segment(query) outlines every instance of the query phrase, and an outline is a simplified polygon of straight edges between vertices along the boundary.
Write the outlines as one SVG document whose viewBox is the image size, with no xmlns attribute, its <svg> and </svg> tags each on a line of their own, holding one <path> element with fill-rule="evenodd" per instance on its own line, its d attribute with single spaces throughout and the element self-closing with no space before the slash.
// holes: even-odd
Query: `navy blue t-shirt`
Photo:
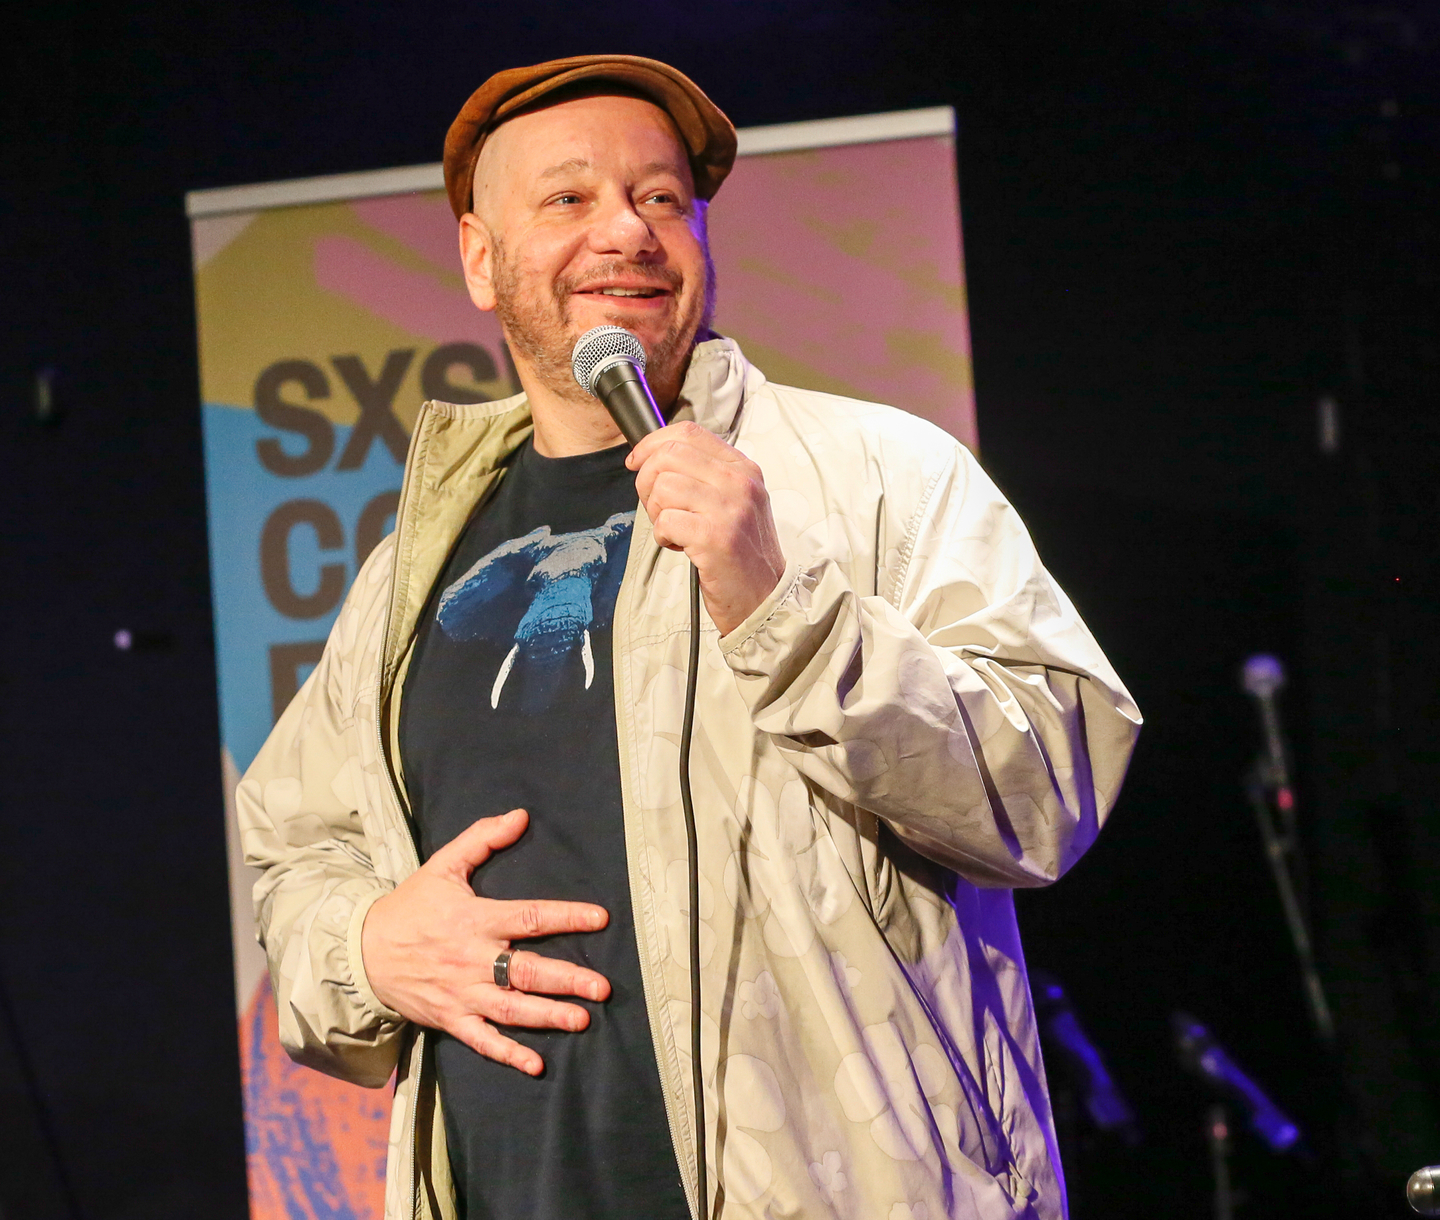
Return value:
<svg viewBox="0 0 1440 1220">
<path fill-rule="evenodd" d="M 436 1065 L 461 1213 L 470 1220 L 678 1220 L 689 1216 L 665 1113 L 641 983 L 627 871 L 611 670 L 611 619 L 626 560 L 637 500 L 624 446 L 574 457 L 545 459 L 528 442 L 518 450 L 498 488 L 466 526 L 423 617 L 403 692 L 399 745 L 425 859 L 479 818 L 522 807 L 530 811 L 529 829 L 518 843 L 497 853 L 472 875 L 475 893 L 491 898 L 584 900 L 606 907 L 611 919 L 604 930 L 517 942 L 515 946 L 584 964 L 609 978 L 613 994 L 604 1004 L 563 997 L 591 1010 L 590 1027 L 578 1033 L 505 1027 L 502 1032 L 541 1053 L 547 1068 L 539 1079 L 486 1059 L 445 1033 L 436 1035 Z"/>
</svg>

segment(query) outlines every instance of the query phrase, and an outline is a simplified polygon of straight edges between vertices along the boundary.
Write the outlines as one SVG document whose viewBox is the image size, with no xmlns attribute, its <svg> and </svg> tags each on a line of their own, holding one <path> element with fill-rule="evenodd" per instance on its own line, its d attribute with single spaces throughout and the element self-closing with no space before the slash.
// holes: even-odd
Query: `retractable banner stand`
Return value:
<svg viewBox="0 0 1440 1220">
<path fill-rule="evenodd" d="M 381 1216 L 389 1092 L 360 1089 L 292 1065 L 281 1050 L 263 954 L 255 941 L 250 893 L 257 874 L 245 865 L 235 817 L 233 790 L 278 716 L 314 666 L 346 590 L 368 553 L 393 526 L 408 435 L 424 399 L 481 402 L 520 390 L 496 320 L 472 307 L 461 276 L 455 230 L 438 165 L 190 193 L 186 202 L 192 225 L 235 961 L 253 1220 L 377 1220 Z M 719 282 L 718 332 L 737 339 L 750 360 L 775 381 L 893 404 L 930 419 L 973 446 L 975 425 L 955 168 L 953 111 L 938 108 L 741 131 L 740 159 L 710 212 L 710 233 Z"/>
</svg>

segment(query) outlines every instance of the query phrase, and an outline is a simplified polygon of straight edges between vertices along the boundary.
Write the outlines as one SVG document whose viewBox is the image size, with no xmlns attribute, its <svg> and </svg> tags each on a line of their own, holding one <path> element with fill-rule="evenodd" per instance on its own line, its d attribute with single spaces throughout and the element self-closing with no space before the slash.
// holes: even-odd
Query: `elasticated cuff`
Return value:
<svg viewBox="0 0 1440 1220">
<path fill-rule="evenodd" d="M 728 655 L 742 646 L 774 616 L 791 593 L 799 580 L 802 571 L 798 563 L 791 562 L 769 596 L 739 625 L 729 633 L 720 638 L 719 643 L 722 655 Z"/>
<path fill-rule="evenodd" d="M 391 1023 L 400 1023 L 406 1020 L 404 1016 L 383 1003 L 374 993 L 364 966 L 362 947 L 362 933 L 364 921 L 374 903 L 389 893 L 388 889 L 380 888 L 369 893 L 357 901 L 351 915 L 347 933 L 347 955 L 353 982 L 364 1007 L 369 1014 Z"/>
</svg>

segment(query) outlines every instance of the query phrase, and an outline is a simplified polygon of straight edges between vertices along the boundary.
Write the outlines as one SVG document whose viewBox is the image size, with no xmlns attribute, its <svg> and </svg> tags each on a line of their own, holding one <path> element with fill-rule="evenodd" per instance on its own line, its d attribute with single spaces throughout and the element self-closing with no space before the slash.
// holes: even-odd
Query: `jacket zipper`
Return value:
<svg viewBox="0 0 1440 1220">
<path fill-rule="evenodd" d="M 692 1135 L 687 1149 L 684 1138 L 688 1118 L 677 1114 L 678 1103 L 673 1096 L 673 1081 L 666 1080 L 665 1057 L 655 1045 L 657 1068 L 661 1078 L 663 1104 L 692 1219 L 699 1220 L 704 1205 L 696 1199 L 698 1183 L 694 1170 L 695 1139 Z M 643 859 L 643 836 L 637 814 L 633 836 L 629 809 L 635 807 L 635 801 L 623 799 L 633 786 L 630 762 L 629 735 L 618 732 L 622 706 L 622 680 L 614 682 L 623 802 L 626 807 L 625 815 L 627 859 L 633 850 L 637 861 Z M 651 1027 L 652 1044 L 657 1042 L 655 1028 L 663 1018 L 663 997 L 659 995 L 655 977 L 653 920 L 646 916 L 646 952 L 639 954 L 642 990 Z M 622 607 L 618 600 L 611 626 L 617 637 L 613 651 L 613 667 L 618 680 L 624 670 L 623 661 L 629 650 L 629 615 L 621 613 Z M 622 577 L 621 595 L 626 597 L 625 611 L 634 597 L 634 585 L 626 586 L 626 578 Z M 632 897 L 637 933 L 641 927 L 640 908 L 632 889 Z M 653 536 L 647 533 L 647 541 L 653 542 Z M 635 551 L 632 538 L 632 558 Z"/>
<path fill-rule="evenodd" d="M 384 688 L 389 665 L 390 633 L 393 624 L 394 592 L 400 577 L 401 545 L 410 514 L 406 511 L 409 504 L 413 476 L 419 464 L 418 450 L 432 413 L 427 403 L 422 408 L 413 432 L 412 451 L 407 457 L 395 522 L 396 559 L 392 574 L 382 636 L 381 671 L 377 678 L 376 719 L 376 739 L 389 787 L 411 843 L 416 867 L 420 864 L 420 849 L 415 837 L 416 828 L 396 779 L 385 740 L 385 724 L 388 718 Z M 416 1064 L 413 1096 L 405 1118 L 410 1131 L 403 1137 L 410 1147 L 409 1163 L 411 1211 L 409 1220 L 418 1220 L 421 1209 L 421 1184 L 418 1169 L 420 1154 L 420 1131 L 417 1116 L 426 1069 L 426 1030 L 418 1028 L 410 1054 Z"/>
</svg>

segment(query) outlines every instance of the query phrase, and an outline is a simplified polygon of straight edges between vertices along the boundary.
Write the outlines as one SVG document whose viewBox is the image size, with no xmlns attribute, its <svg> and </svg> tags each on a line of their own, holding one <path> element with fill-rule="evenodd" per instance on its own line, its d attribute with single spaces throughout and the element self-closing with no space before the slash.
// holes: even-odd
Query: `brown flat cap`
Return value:
<svg viewBox="0 0 1440 1220">
<path fill-rule="evenodd" d="M 457 219 L 471 210 L 475 164 L 486 138 L 508 117 L 547 94 L 582 80 L 613 81 L 654 100 L 673 120 L 687 148 L 698 197 L 710 200 L 732 168 L 736 153 L 736 136 L 733 124 L 693 81 L 677 70 L 654 59 L 621 55 L 590 55 L 557 59 L 533 66 L 505 70 L 494 75 L 472 94 L 450 127 L 445 141 L 443 163 L 447 193 Z"/>
</svg>

